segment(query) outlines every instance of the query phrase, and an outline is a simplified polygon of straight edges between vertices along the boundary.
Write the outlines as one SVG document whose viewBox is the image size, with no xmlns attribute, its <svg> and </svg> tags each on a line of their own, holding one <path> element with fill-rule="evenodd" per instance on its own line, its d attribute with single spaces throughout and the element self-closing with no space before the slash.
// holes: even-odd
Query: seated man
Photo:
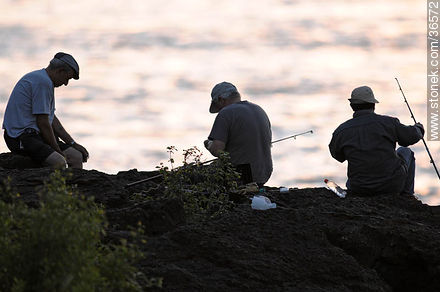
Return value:
<svg viewBox="0 0 440 292">
<path fill-rule="evenodd" d="M 247 101 L 241 101 L 241 95 L 233 84 L 227 82 L 223 82 L 216 85 L 211 92 L 211 100 L 210 113 L 218 113 L 215 120 L 210 134 L 208 138 L 205 142 L 205 146 L 214 156 L 218 156 L 220 151 L 225 151 L 229 153 L 231 158 L 232 163 L 242 175 L 242 183 L 255 182 L 262 186 L 267 182 L 271 175 L 272 171 L 271 142 L 272 136 L 269 118 L 261 107 Z"/>
<path fill-rule="evenodd" d="M 5 111 L 3 125 L 5 142 L 12 152 L 19 153 L 30 156 L 33 160 L 45 166 L 60 167 L 65 167 L 67 162 L 70 167 L 82 168 L 82 163 L 87 161 L 89 155 L 86 149 L 75 141 L 64 128 L 55 114 L 55 107 L 54 88 L 63 85 L 67 86 L 70 78 L 79 79 L 79 66 L 71 55 L 60 52 L 54 56 L 47 68 L 34 71 L 23 76 L 16 84 L 11 94 Z"/>
<path fill-rule="evenodd" d="M 353 118 L 340 125 L 334 132 L 329 147 L 332 157 L 341 162 L 348 160 L 348 179 L 346 185 L 349 193 L 364 195 L 372 195 L 386 193 L 413 195 L 414 191 L 415 161 L 414 154 L 407 146 L 417 143 L 423 137 L 424 131 L 423 125 L 418 123 L 413 126 L 402 125 L 397 118 L 374 114 L 376 100 L 370 87 L 363 86 L 354 89 L 349 100 L 354 113 Z M 396 150 L 396 143 L 403 146 Z"/>
</svg>

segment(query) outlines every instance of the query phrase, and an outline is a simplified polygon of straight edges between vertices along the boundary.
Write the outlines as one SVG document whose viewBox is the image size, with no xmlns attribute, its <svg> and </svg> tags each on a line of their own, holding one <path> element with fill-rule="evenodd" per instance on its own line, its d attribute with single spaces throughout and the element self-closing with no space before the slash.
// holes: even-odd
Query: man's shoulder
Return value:
<svg viewBox="0 0 440 292">
<path fill-rule="evenodd" d="M 248 117 L 264 117 L 268 118 L 266 113 L 259 105 L 246 101 L 242 101 L 235 103 L 225 107 L 218 113 L 222 117 L 231 119 L 241 117 L 239 118 Z"/>
<path fill-rule="evenodd" d="M 362 124 L 367 120 L 372 120 L 376 119 L 377 115 L 374 113 L 369 113 L 367 114 L 366 114 L 359 116 L 354 115 L 354 117 L 348 120 L 347 120 L 338 126 L 334 132 L 334 134 L 341 132 L 346 129 L 361 125 Z"/>
<path fill-rule="evenodd" d="M 50 84 L 51 81 L 45 69 L 40 69 L 28 73 L 23 76 L 20 80 L 21 81 L 27 81 L 33 83 L 45 83 Z"/>
<path fill-rule="evenodd" d="M 234 103 L 222 109 L 223 112 L 223 110 L 226 112 L 247 111 L 251 110 L 258 111 L 264 111 L 260 106 L 254 103 L 253 103 L 246 100 L 235 103 Z"/>
<path fill-rule="evenodd" d="M 224 107 L 220 110 L 218 115 L 229 115 L 235 113 L 235 112 L 243 110 L 246 106 L 241 103 L 243 102 L 236 102 L 238 103 L 233 103 L 225 107 Z"/>
<path fill-rule="evenodd" d="M 345 129 L 350 128 L 353 122 L 352 123 L 353 119 L 354 118 L 347 120 L 341 124 L 335 129 L 333 133 L 334 135 L 339 133 L 343 131 Z"/>
<path fill-rule="evenodd" d="M 382 115 L 376 114 L 378 120 L 379 119 L 386 121 L 399 121 L 398 118 L 391 116 L 386 115 Z"/>
<path fill-rule="evenodd" d="M 243 105 L 241 106 L 248 107 L 262 109 L 261 106 L 258 105 L 258 104 L 245 100 L 240 102 L 237 104 Z"/>
<path fill-rule="evenodd" d="M 385 115 L 380 115 L 373 112 L 373 113 L 352 118 L 346 121 L 340 125 L 338 127 L 334 132 L 334 134 L 337 134 L 349 128 L 360 126 L 376 121 L 388 123 L 392 123 L 400 121 L 397 118 Z"/>
</svg>

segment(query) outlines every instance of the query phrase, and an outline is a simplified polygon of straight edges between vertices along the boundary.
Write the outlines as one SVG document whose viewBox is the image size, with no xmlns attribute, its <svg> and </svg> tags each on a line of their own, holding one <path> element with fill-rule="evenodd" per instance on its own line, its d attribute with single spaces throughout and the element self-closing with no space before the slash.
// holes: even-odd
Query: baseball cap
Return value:
<svg viewBox="0 0 440 292">
<path fill-rule="evenodd" d="M 354 89 L 351 94 L 351 99 L 347 99 L 353 104 L 372 103 L 379 103 L 379 101 L 375 99 L 373 92 L 371 88 L 367 86 L 362 86 Z"/>
<path fill-rule="evenodd" d="M 79 79 L 79 66 L 75 59 L 69 54 L 62 52 L 57 52 L 59 53 L 55 54 L 54 58 L 58 59 L 62 61 L 68 65 L 73 69 L 74 73 L 74 79 L 77 80 Z"/>
<path fill-rule="evenodd" d="M 211 93 L 211 104 L 209 110 L 210 113 L 216 113 L 220 110 L 217 104 L 219 96 L 224 95 L 224 94 L 238 92 L 237 88 L 232 84 L 224 81 L 215 85 Z"/>
</svg>

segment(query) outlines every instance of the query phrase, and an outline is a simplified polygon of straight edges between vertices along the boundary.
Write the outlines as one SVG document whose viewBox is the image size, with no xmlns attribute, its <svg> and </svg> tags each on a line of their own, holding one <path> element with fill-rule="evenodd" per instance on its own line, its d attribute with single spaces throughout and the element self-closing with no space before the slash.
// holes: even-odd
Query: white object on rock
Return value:
<svg viewBox="0 0 440 292">
<path fill-rule="evenodd" d="M 282 193 L 289 192 L 289 188 L 285 187 L 280 187 L 280 192 Z"/>
<path fill-rule="evenodd" d="M 265 210 L 273 208 L 276 208 L 276 203 L 271 203 L 270 199 L 264 196 L 258 195 L 259 196 L 254 196 L 252 199 L 252 203 L 251 205 L 252 209 L 261 210 Z"/>
</svg>

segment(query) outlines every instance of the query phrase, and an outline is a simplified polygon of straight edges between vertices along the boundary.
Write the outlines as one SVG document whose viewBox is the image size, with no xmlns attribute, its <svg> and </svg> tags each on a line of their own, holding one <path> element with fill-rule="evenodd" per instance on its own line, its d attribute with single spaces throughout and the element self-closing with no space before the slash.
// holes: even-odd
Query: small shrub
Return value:
<svg viewBox="0 0 440 292">
<path fill-rule="evenodd" d="M 183 151 L 183 166 L 176 168 L 173 167 L 174 160 L 172 155 L 177 149 L 172 146 L 167 148 L 170 155 L 171 171 L 162 164 L 158 167 L 163 175 L 164 179 L 163 184 L 165 195 L 169 197 L 180 198 L 183 202 L 188 219 L 200 219 L 215 216 L 222 213 L 231 208 L 232 203 L 229 199 L 228 193 L 237 188 L 237 182 L 239 175 L 235 170 L 230 161 L 228 153 L 224 152 L 214 161 L 209 165 L 204 165 L 201 161 L 202 152 L 196 147 L 189 148 Z"/>
<path fill-rule="evenodd" d="M 78 197 L 66 183 L 65 178 L 57 170 L 51 176 L 43 191 L 39 192 L 40 200 L 40 208 L 30 208 L 19 198 L 19 194 L 12 192 L 7 183 L 0 193 L 0 291 L 140 291 L 141 289 L 136 279 L 137 271 L 133 265 L 141 255 L 134 245 L 123 241 L 117 245 L 113 244 L 105 245 L 100 242 L 105 232 L 106 221 L 103 208 L 94 203 L 92 198 Z"/>
</svg>

